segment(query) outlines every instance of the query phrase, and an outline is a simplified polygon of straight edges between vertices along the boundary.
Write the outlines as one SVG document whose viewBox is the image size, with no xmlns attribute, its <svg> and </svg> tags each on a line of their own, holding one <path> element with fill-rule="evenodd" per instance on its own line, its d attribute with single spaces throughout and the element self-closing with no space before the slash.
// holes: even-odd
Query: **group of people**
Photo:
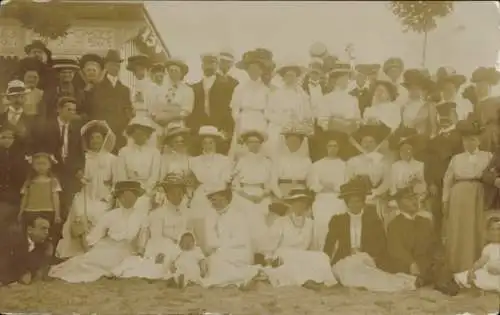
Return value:
<svg viewBox="0 0 500 315">
<path fill-rule="evenodd" d="M 307 67 L 292 62 L 276 66 L 271 51 L 260 48 L 246 52 L 238 63 L 229 51 L 202 55 L 203 79 L 190 86 L 183 81 L 190 68 L 179 58 L 158 64 L 145 55 L 130 56 L 126 68 L 133 73 L 135 81 L 130 88 L 117 79 L 123 60 L 118 52 L 111 50 L 103 57 L 88 53 L 78 60 L 55 58 L 43 43 L 36 41 L 25 47 L 27 56 L 19 62 L 19 71 L 7 87 L 0 122 L 0 222 L 3 239 L 0 255 L 0 284 L 55 278 L 74 283 L 95 281 L 101 278 L 142 278 L 165 281 L 174 286 L 199 285 L 208 287 L 232 285 L 247 289 L 257 281 L 268 281 L 274 286 L 296 285 L 316 289 L 338 284 L 376 291 L 397 292 L 429 285 L 448 294 L 456 294 L 461 286 L 500 291 L 500 169 L 498 134 L 500 98 L 495 91 L 500 75 L 494 68 L 479 67 L 469 79 L 444 66 L 433 76 L 421 69 L 405 69 L 401 58 L 390 58 L 382 65 L 345 63 L 339 60 L 327 67 L 323 57 L 313 55 Z M 234 66 L 247 72 L 249 78 L 241 83 L 229 74 Z M 279 75 L 283 84 L 275 87 L 272 78 Z"/>
</svg>

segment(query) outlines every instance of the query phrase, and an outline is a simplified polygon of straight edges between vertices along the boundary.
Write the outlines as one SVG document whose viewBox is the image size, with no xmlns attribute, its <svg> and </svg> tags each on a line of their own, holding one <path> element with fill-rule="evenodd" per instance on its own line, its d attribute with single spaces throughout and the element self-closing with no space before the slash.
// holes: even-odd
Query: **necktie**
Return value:
<svg viewBox="0 0 500 315">
<path fill-rule="evenodd" d="M 63 124 L 61 130 L 61 144 L 62 142 L 61 155 L 64 160 L 67 156 L 67 140 L 66 136 L 67 132 L 67 124 Z"/>
</svg>

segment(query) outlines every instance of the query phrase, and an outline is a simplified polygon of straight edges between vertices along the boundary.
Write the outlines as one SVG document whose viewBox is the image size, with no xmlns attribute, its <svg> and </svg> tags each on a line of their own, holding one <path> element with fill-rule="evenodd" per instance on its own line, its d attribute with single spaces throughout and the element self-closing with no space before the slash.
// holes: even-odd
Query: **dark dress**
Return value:
<svg viewBox="0 0 500 315">
<path fill-rule="evenodd" d="M 38 271 L 48 267 L 52 256 L 53 247 L 48 239 L 46 242 L 39 244 L 35 244 L 35 246 L 30 252 L 28 237 L 25 233 L 23 233 L 18 230 L 11 230 L 7 231 L 1 231 L 3 242 L 0 242 L 0 284 L 7 285 L 16 282 L 25 274 L 29 272 L 34 276 Z"/>
<path fill-rule="evenodd" d="M 310 157 L 313 162 L 318 161 L 326 155 L 326 152 L 323 134 L 323 130 L 318 126 L 315 121 L 314 130 L 314 135 L 310 137 L 308 143 L 309 147 Z M 307 74 L 304 78 L 302 85 L 303 90 L 310 96 L 309 76 Z M 325 95 L 327 89 L 323 80 L 318 83 L 320 87 L 322 95 Z"/>
<path fill-rule="evenodd" d="M 129 88 L 118 81 L 114 87 L 106 76 L 102 81 L 95 86 L 88 94 L 85 111 L 89 120 L 103 120 L 107 122 L 109 126 L 116 136 L 116 144 L 113 153 L 116 154 L 120 149 L 126 145 L 127 141 L 124 135 L 125 129 L 133 115 L 133 109 L 130 97 L 131 93 Z"/>
<path fill-rule="evenodd" d="M 500 149 L 494 153 L 493 157 L 488 166 L 483 173 L 482 180 L 484 184 L 485 192 L 485 210 L 491 210 L 500 211 L 500 189 L 495 186 L 495 180 L 500 178 Z"/>
<path fill-rule="evenodd" d="M 375 208 L 371 206 L 367 206 L 364 210 L 362 218 L 361 246 L 360 250 L 371 256 L 375 261 L 378 268 L 385 269 L 386 261 L 386 245 L 384 228 L 382 223 L 376 212 Z M 325 240 L 324 251 L 328 256 L 332 258 L 332 265 L 342 259 L 351 255 L 350 218 L 348 213 L 333 216 L 330 221 L 328 233 Z M 338 247 L 334 255 L 336 243 L 338 243 Z"/>
</svg>

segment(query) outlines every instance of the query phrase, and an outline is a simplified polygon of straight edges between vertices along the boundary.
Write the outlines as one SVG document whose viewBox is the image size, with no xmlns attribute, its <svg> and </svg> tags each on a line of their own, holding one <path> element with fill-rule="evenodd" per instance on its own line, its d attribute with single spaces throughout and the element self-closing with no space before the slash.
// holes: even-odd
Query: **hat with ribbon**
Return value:
<svg viewBox="0 0 500 315">
<path fill-rule="evenodd" d="M 294 58 L 290 57 L 278 67 L 277 67 L 276 71 L 279 75 L 283 76 L 288 72 L 294 72 L 298 77 L 302 75 L 306 69 L 302 66 L 300 62 Z"/>
<path fill-rule="evenodd" d="M 185 177 L 181 174 L 173 172 L 167 174 L 160 184 L 164 187 L 179 186 L 186 186 L 186 184 Z"/>
<path fill-rule="evenodd" d="M 132 72 L 134 72 L 137 67 L 143 67 L 147 69 L 149 69 L 151 65 L 151 61 L 148 55 L 140 54 L 139 55 L 135 55 L 128 58 L 127 61 L 127 65 L 126 69 Z"/>
<path fill-rule="evenodd" d="M 69 70 L 77 71 L 80 70 L 79 64 L 76 60 L 69 58 L 54 58 L 52 61 L 52 68 L 58 71 Z"/>
<path fill-rule="evenodd" d="M 137 197 L 142 196 L 145 192 L 140 183 L 136 181 L 120 181 L 115 184 L 113 191 L 113 196 L 118 196 L 122 193 L 128 191 L 135 193 Z"/>
<path fill-rule="evenodd" d="M 346 199 L 351 197 L 356 196 L 364 198 L 371 194 L 371 188 L 372 190 L 370 179 L 364 176 L 356 176 L 346 183 L 340 187 L 340 192 L 338 197 L 341 199 Z"/>
<path fill-rule="evenodd" d="M 397 57 L 391 57 L 385 61 L 382 68 L 384 73 L 387 73 L 390 69 L 395 68 L 402 70 L 404 69 L 404 63 L 402 59 Z"/>
<path fill-rule="evenodd" d="M 205 126 L 201 126 L 199 129 L 198 134 L 199 137 L 213 137 L 223 141 L 224 137 L 224 135 L 214 126 L 209 125 Z"/>
<path fill-rule="evenodd" d="M 86 54 L 81 57 L 79 64 L 82 69 L 88 64 L 92 64 L 97 65 L 101 68 L 103 68 L 104 64 L 104 61 L 102 57 L 96 54 Z"/>
<path fill-rule="evenodd" d="M 189 71 L 189 67 L 186 62 L 181 59 L 182 58 L 171 58 L 165 62 L 165 65 L 166 69 L 167 69 L 172 66 L 176 66 L 180 68 L 183 76 L 187 74 Z"/>
<path fill-rule="evenodd" d="M 190 133 L 190 129 L 186 127 L 183 121 L 179 120 L 180 121 L 173 121 L 168 124 L 166 130 L 165 140 L 166 142 L 170 141 L 173 137 L 180 135 L 184 136 L 188 136 Z"/>
<path fill-rule="evenodd" d="M 28 93 L 29 91 L 26 87 L 23 81 L 17 80 L 13 80 L 8 83 L 7 88 L 5 95 L 7 96 L 22 95 Z"/>
<path fill-rule="evenodd" d="M 265 142 L 267 140 L 268 136 L 266 131 L 257 129 L 258 128 L 251 128 L 253 129 L 249 129 L 243 130 L 240 134 L 240 142 L 244 143 L 245 142 L 251 137 L 257 137 L 261 142 Z"/>
<path fill-rule="evenodd" d="M 147 130 L 152 133 L 156 130 L 156 128 L 152 120 L 146 117 L 139 116 L 135 116 L 130 122 L 126 129 L 125 128 L 125 133 L 130 136 L 131 133 L 137 128 L 141 128 Z"/>
<path fill-rule="evenodd" d="M 38 49 L 44 51 L 47 55 L 51 55 L 51 52 L 43 42 L 39 40 L 34 40 L 29 44 L 24 47 L 24 50 L 27 55 L 28 54 L 34 49 Z"/>
<path fill-rule="evenodd" d="M 123 60 L 119 51 L 111 49 L 107 51 L 106 55 L 103 59 L 104 62 L 108 62 L 121 63 L 123 62 Z"/>
</svg>

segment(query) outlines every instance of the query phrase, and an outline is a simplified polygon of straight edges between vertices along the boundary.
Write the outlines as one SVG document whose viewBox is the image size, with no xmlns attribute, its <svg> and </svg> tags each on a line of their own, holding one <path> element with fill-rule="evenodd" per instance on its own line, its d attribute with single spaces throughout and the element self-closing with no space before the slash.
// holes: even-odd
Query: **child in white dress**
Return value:
<svg viewBox="0 0 500 315">
<path fill-rule="evenodd" d="M 474 264 L 470 270 L 459 273 L 455 275 L 455 280 L 464 287 L 468 288 L 472 286 L 472 285 L 484 291 L 493 291 L 500 292 L 500 275 L 498 271 L 500 268 L 500 217 L 496 216 L 489 219 L 487 223 L 488 234 L 490 241 L 483 249 L 481 256 Z"/>
<path fill-rule="evenodd" d="M 179 245 L 179 249 L 180 251 L 177 257 L 172 264 L 171 269 L 174 276 L 174 279 L 179 287 L 182 288 L 191 284 L 200 284 L 202 277 L 204 277 L 207 271 L 208 266 L 206 262 L 205 257 L 200 248 L 196 244 L 194 234 L 190 232 L 184 232 L 180 238 Z"/>
</svg>

